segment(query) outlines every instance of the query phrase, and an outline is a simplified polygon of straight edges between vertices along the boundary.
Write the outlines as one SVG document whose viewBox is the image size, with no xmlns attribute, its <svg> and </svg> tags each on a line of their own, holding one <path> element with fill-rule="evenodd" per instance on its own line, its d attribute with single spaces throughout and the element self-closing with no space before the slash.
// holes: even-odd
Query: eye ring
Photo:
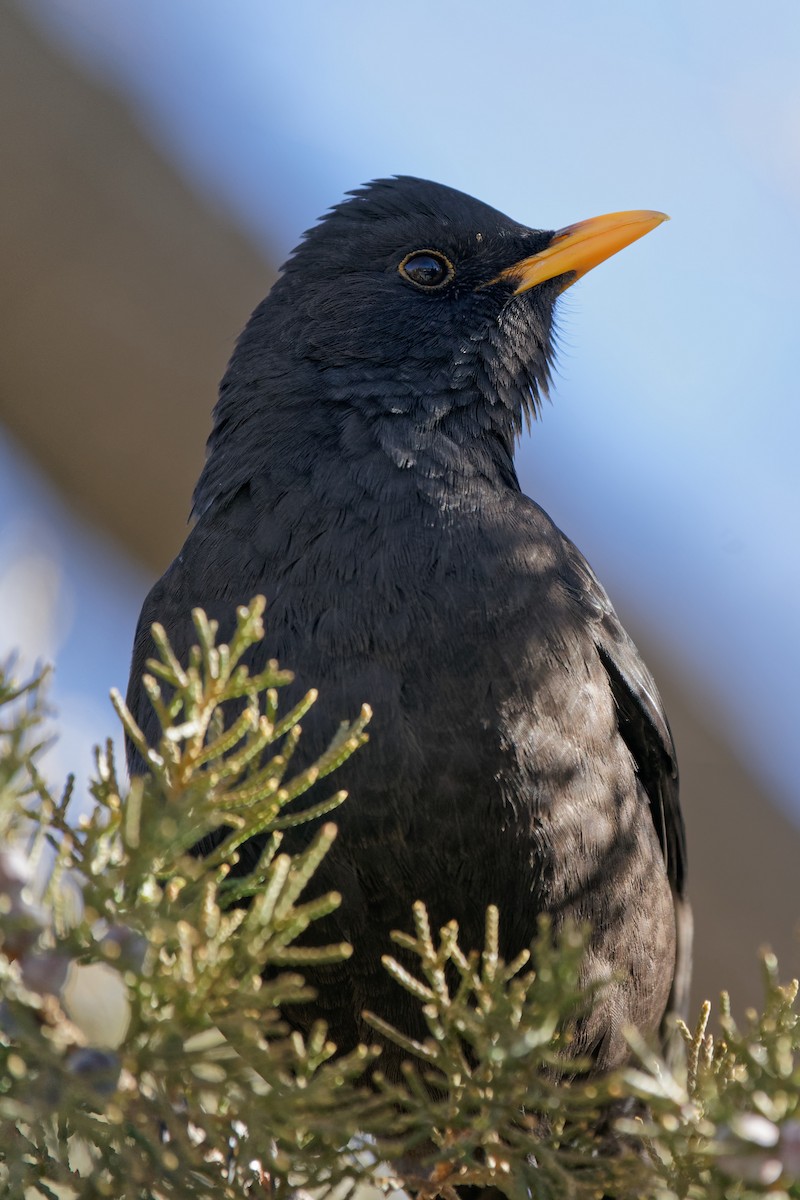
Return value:
<svg viewBox="0 0 800 1200">
<path fill-rule="evenodd" d="M 453 263 L 439 250 L 424 248 L 407 253 L 398 266 L 398 271 L 404 279 L 420 290 L 427 291 L 441 290 L 454 279 L 455 271 Z"/>
</svg>

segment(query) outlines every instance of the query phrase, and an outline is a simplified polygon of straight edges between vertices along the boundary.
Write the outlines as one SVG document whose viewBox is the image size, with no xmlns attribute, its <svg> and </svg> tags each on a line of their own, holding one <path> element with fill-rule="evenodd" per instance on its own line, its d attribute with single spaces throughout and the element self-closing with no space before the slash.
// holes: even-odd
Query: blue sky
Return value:
<svg viewBox="0 0 800 1200">
<path fill-rule="evenodd" d="M 800 643 L 796 633 L 800 579 L 800 409 L 797 402 L 797 281 L 800 274 L 800 15 L 796 0 L 750 5 L 598 3 L 375 2 L 300 0 L 284 5 L 255 0 L 29 0 L 28 10 L 91 71 L 123 94 L 145 130 L 189 177 L 277 257 L 285 256 L 300 232 L 348 189 L 376 175 L 413 172 L 465 189 L 531 225 L 555 227 L 605 211 L 633 207 L 662 208 L 673 220 L 584 280 L 564 297 L 560 369 L 552 404 L 518 453 L 522 482 L 580 545 L 624 611 L 654 629 L 667 654 L 693 671 L 700 698 L 715 697 L 758 770 L 800 817 L 795 756 Z M 88 706 L 124 673 L 136 601 L 120 604 L 109 657 L 98 656 L 90 677 L 69 678 L 84 645 L 98 591 L 115 594 L 119 577 L 96 556 L 97 582 L 72 581 L 74 619 L 57 641 L 64 695 L 85 695 Z"/>
</svg>

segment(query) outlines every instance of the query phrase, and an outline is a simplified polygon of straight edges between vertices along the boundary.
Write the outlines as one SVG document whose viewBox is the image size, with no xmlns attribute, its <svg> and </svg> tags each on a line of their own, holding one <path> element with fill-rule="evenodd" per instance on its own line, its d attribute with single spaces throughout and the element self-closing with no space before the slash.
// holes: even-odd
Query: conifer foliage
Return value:
<svg viewBox="0 0 800 1200">
<path fill-rule="evenodd" d="M 302 970 L 311 960 L 348 958 L 347 944 L 310 949 L 296 943 L 304 929 L 339 903 L 337 894 L 306 900 L 306 886 L 337 833 L 329 816 L 347 799 L 340 790 L 310 808 L 294 803 L 320 778 L 333 772 L 366 739 L 369 709 L 347 717 L 319 762 L 295 771 L 293 757 L 314 692 L 283 713 L 279 690 L 292 676 L 273 663 L 251 676 L 242 657 L 263 636 L 263 599 L 239 611 L 231 644 L 217 644 L 215 623 L 196 611 L 197 646 L 182 665 L 158 626 L 146 687 L 164 732 L 150 749 L 116 692 L 111 697 L 124 727 L 147 763 L 147 774 L 127 784 L 120 777 L 110 742 L 97 753 L 88 814 L 75 819 L 71 782 L 58 797 L 46 785 L 38 765 L 45 742 L 43 676 L 19 683 L 11 666 L 0 671 L 0 1196 L 16 1197 L 209 1198 L 337 1194 L 369 1186 L 452 1198 L 465 1183 L 494 1188 L 512 1200 L 570 1196 L 800 1197 L 800 1032 L 796 1012 L 797 984 L 781 985 L 774 959 L 764 956 L 765 1005 L 740 1028 L 723 997 L 714 1037 L 706 1004 L 694 1031 L 685 1030 L 687 1070 L 675 1075 L 631 1029 L 632 1066 L 600 1079 L 569 1052 L 574 1016 L 593 999 L 579 987 L 584 933 L 541 926 L 530 952 L 508 965 L 497 956 L 500 912 L 488 910 L 483 954 L 464 954 L 455 923 L 432 931 L 422 899 L 413 911 L 414 934 L 394 935 L 414 971 L 387 955 L 384 967 L 422 1008 L 429 1035 L 420 1043 L 370 1013 L 371 1025 L 404 1048 L 409 1058 L 402 1083 L 388 1083 L 377 1071 L 369 1088 L 363 1074 L 379 1052 L 369 1046 L 339 1058 L 320 1025 L 303 1038 L 283 1018 L 307 993 Z M 240 845 L 258 833 L 265 846 L 255 870 L 244 878 L 234 872 Z M 313 821 L 308 849 L 290 856 L 280 848 L 283 829 Z M 221 829 L 226 831 L 204 860 L 190 854 L 199 841 Z M 226 728 L 222 706 L 238 714 Z"/>
</svg>

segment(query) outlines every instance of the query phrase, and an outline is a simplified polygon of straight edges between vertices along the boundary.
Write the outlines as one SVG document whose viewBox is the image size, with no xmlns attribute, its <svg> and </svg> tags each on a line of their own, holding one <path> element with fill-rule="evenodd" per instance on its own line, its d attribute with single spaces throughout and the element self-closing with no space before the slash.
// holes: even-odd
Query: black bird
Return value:
<svg viewBox="0 0 800 1200">
<path fill-rule="evenodd" d="M 194 524 L 181 552 L 145 600 L 135 640 L 128 704 L 149 737 L 158 734 L 141 683 L 153 620 L 162 622 L 180 655 L 193 643 L 190 609 L 201 605 L 230 634 L 235 606 L 262 592 L 268 599 L 268 653 L 296 672 L 295 693 L 316 685 L 322 697 L 303 724 L 308 758 L 320 752 L 341 720 L 369 701 L 374 710 L 370 742 L 343 767 L 339 783 L 351 794 L 337 814 L 341 834 L 314 882 L 341 891 L 344 903 L 319 932 L 320 940 L 346 939 L 356 948 L 351 961 L 308 974 L 320 997 L 298 1021 L 324 1016 L 341 1051 L 375 1037 L 360 1014 L 369 1007 L 413 1035 L 421 1032 L 411 1001 L 380 968 L 392 928 L 409 928 L 412 902 L 425 899 L 435 923 L 457 918 L 464 949 L 481 945 L 486 905 L 499 904 L 507 957 L 531 942 L 539 913 L 590 922 L 593 930 L 586 980 L 613 972 L 615 978 L 580 1028 L 578 1046 L 604 1070 L 625 1059 L 624 1022 L 655 1036 L 667 1011 L 683 1007 L 688 986 L 691 920 L 685 893 L 685 848 L 673 742 L 655 683 L 588 564 L 542 509 L 521 492 L 513 461 L 515 440 L 548 391 L 556 298 L 581 274 L 659 224 L 662 213 L 614 213 L 554 232 L 527 228 L 463 193 L 429 181 L 399 176 L 357 189 L 307 234 L 241 335 L 221 385 L 206 462 L 194 495 Z M 380 1067 L 396 1078 L 401 1054 L 389 1046 Z"/>
</svg>

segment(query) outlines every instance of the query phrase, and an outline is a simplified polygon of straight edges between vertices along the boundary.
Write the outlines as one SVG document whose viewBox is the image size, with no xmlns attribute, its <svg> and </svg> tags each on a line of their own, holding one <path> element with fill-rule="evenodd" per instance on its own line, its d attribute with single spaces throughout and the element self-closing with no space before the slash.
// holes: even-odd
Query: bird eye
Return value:
<svg viewBox="0 0 800 1200">
<path fill-rule="evenodd" d="M 413 252 L 405 257 L 399 265 L 398 269 L 401 275 L 417 287 L 425 289 L 434 289 L 441 288 L 451 280 L 455 273 L 453 265 L 443 254 L 437 251 L 425 249 Z"/>
</svg>

